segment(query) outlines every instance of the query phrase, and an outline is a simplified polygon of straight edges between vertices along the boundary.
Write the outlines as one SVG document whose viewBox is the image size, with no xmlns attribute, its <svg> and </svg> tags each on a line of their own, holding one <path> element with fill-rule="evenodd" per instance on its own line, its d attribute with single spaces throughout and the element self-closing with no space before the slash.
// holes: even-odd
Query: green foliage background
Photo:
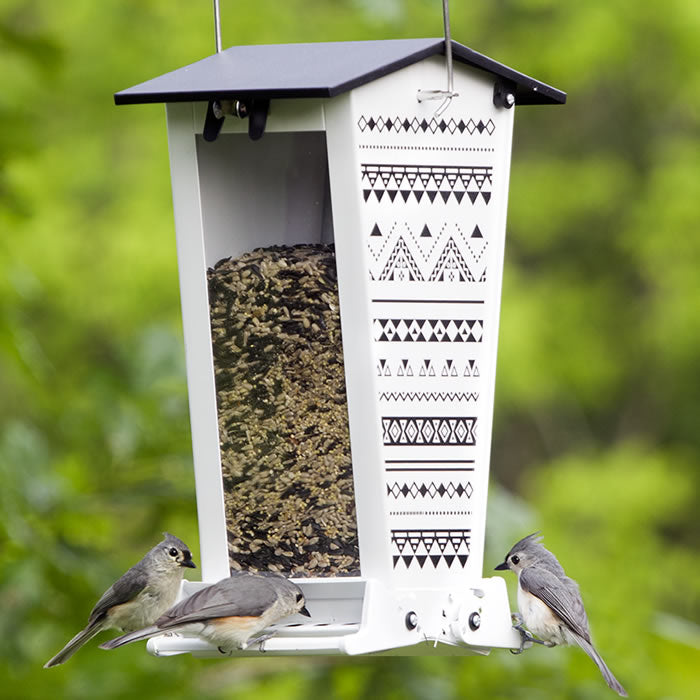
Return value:
<svg viewBox="0 0 700 700">
<path fill-rule="evenodd" d="M 487 659 L 315 658 L 214 661 L 151 658 L 135 645 L 106 655 L 91 644 L 63 667 L 45 672 L 40 666 L 81 626 L 98 595 L 168 529 L 186 539 L 198 554 L 195 505 L 163 106 L 114 108 L 112 92 L 209 55 L 214 48 L 210 0 L 0 0 L 0 609 L 0 671 L 4 698 L 248 697 L 283 698 L 612 698 L 590 661 L 576 649 L 535 649 L 519 657 L 496 651 Z M 698 468 L 700 449 L 700 5 L 694 0 L 642 3 L 631 0 L 476 0 L 452 5 L 452 29 L 455 39 L 569 92 L 567 106 L 517 109 L 500 346 L 486 569 L 499 562 L 512 541 L 538 527 L 582 588 L 599 648 L 633 698 L 692 698 L 700 685 L 700 566 L 698 562 Z M 250 3 L 221 0 L 225 44 L 441 36 L 441 4 L 435 0 L 260 0 Z"/>
</svg>

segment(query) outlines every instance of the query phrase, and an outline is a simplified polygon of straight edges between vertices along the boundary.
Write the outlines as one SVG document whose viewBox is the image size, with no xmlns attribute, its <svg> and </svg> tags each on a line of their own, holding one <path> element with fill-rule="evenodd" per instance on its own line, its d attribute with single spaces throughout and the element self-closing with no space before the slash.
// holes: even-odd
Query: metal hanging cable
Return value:
<svg viewBox="0 0 700 700">
<path fill-rule="evenodd" d="M 221 31 L 220 10 L 219 0 L 213 0 L 214 10 L 215 38 L 216 52 L 220 53 L 222 50 Z"/>
</svg>

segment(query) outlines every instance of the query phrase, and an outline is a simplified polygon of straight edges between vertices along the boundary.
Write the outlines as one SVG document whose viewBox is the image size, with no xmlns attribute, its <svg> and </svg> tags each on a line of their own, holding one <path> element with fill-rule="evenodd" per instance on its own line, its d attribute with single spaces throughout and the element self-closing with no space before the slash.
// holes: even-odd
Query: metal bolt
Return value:
<svg viewBox="0 0 700 700">
<path fill-rule="evenodd" d="M 418 616 L 413 610 L 407 613 L 405 619 L 405 623 L 408 630 L 411 631 L 417 627 L 418 623 Z"/>
<path fill-rule="evenodd" d="M 499 82 L 494 85 L 493 104 L 497 107 L 508 109 L 512 108 L 515 104 L 516 101 L 515 92 L 512 85 L 506 82 Z"/>
<path fill-rule="evenodd" d="M 212 110 L 215 117 L 218 120 L 224 119 L 226 116 L 221 104 L 219 101 L 214 101 L 212 105 Z"/>
<path fill-rule="evenodd" d="M 474 631 L 480 628 L 481 622 L 481 618 L 479 612 L 473 612 L 469 617 L 468 623 L 471 630 Z"/>
</svg>

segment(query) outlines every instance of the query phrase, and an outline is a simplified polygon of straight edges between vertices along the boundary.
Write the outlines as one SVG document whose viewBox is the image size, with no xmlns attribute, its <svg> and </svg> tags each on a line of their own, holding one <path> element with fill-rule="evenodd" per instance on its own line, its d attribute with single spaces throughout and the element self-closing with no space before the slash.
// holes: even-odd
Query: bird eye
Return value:
<svg viewBox="0 0 700 700">
<path fill-rule="evenodd" d="M 513 555 L 511 558 L 511 562 L 516 565 L 519 563 L 520 559 L 517 555 Z"/>
<path fill-rule="evenodd" d="M 298 593 L 296 596 L 296 602 L 298 603 L 303 601 L 303 595 L 302 593 Z"/>
<path fill-rule="evenodd" d="M 176 557 L 178 553 L 178 551 L 176 548 L 172 547 L 169 551 L 169 555 L 172 557 Z"/>
</svg>

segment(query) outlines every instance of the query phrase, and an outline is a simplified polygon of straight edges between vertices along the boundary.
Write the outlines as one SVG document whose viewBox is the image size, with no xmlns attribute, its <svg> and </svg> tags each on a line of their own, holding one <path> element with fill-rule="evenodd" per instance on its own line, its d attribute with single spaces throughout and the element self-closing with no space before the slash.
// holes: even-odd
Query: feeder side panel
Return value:
<svg viewBox="0 0 700 700">
<path fill-rule="evenodd" d="M 345 148 L 354 148 L 353 155 L 334 167 L 331 143 L 332 122 L 327 115 L 335 229 L 341 267 L 339 233 L 354 237 L 354 245 L 362 248 L 366 268 L 354 270 L 354 296 L 361 293 L 365 327 L 360 330 L 370 337 L 364 348 L 373 358 L 354 359 L 353 376 L 348 371 L 348 394 L 355 479 L 371 479 L 373 489 L 382 490 L 384 532 L 380 518 L 365 526 L 360 498 L 368 497 L 368 488 L 356 485 L 361 558 L 364 567 L 363 529 L 368 528 L 388 546 L 388 555 L 381 567 L 397 587 L 446 586 L 481 577 L 498 327 L 513 111 L 493 106 L 493 77 L 465 66 L 455 66 L 455 90 L 459 93 L 440 117 L 434 115 L 441 101 L 416 101 L 417 90 L 442 88 L 446 80 L 444 59 L 436 56 L 351 91 Z M 336 210 L 348 192 L 359 211 L 348 212 L 350 224 Z M 360 394 L 366 405 L 359 409 L 364 429 L 353 431 L 354 398 Z M 372 511 L 376 517 L 380 495 L 371 493 Z M 342 167 L 354 172 L 343 172 L 345 193 L 336 181 Z M 365 459 L 357 460 L 357 441 L 361 441 Z M 341 277 L 341 315 L 345 302 Z M 352 355 L 346 346 L 346 364 Z"/>
<path fill-rule="evenodd" d="M 196 145 L 193 127 L 193 105 L 188 103 L 167 104 L 168 136 L 184 335 L 199 528 L 202 577 L 204 581 L 215 582 L 229 574 L 217 418 L 217 410 L 206 273 L 203 219 Z"/>
<path fill-rule="evenodd" d="M 361 574 L 366 578 L 383 577 L 389 557 L 389 542 L 383 535 L 386 530 L 386 517 L 381 466 L 380 419 L 376 402 L 376 379 L 373 364 L 372 340 L 369 332 L 371 317 L 369 281 L 367 273 L 368 254 L 362 234 L 362 193 L 356 175 L 359 167 L 358 152 L 358 135 L 355 128 L 354 94 L 350 92 L 328 101 L 325 110 L 328 163 L 336 257 L 351 448 Z"/>
</svg>

